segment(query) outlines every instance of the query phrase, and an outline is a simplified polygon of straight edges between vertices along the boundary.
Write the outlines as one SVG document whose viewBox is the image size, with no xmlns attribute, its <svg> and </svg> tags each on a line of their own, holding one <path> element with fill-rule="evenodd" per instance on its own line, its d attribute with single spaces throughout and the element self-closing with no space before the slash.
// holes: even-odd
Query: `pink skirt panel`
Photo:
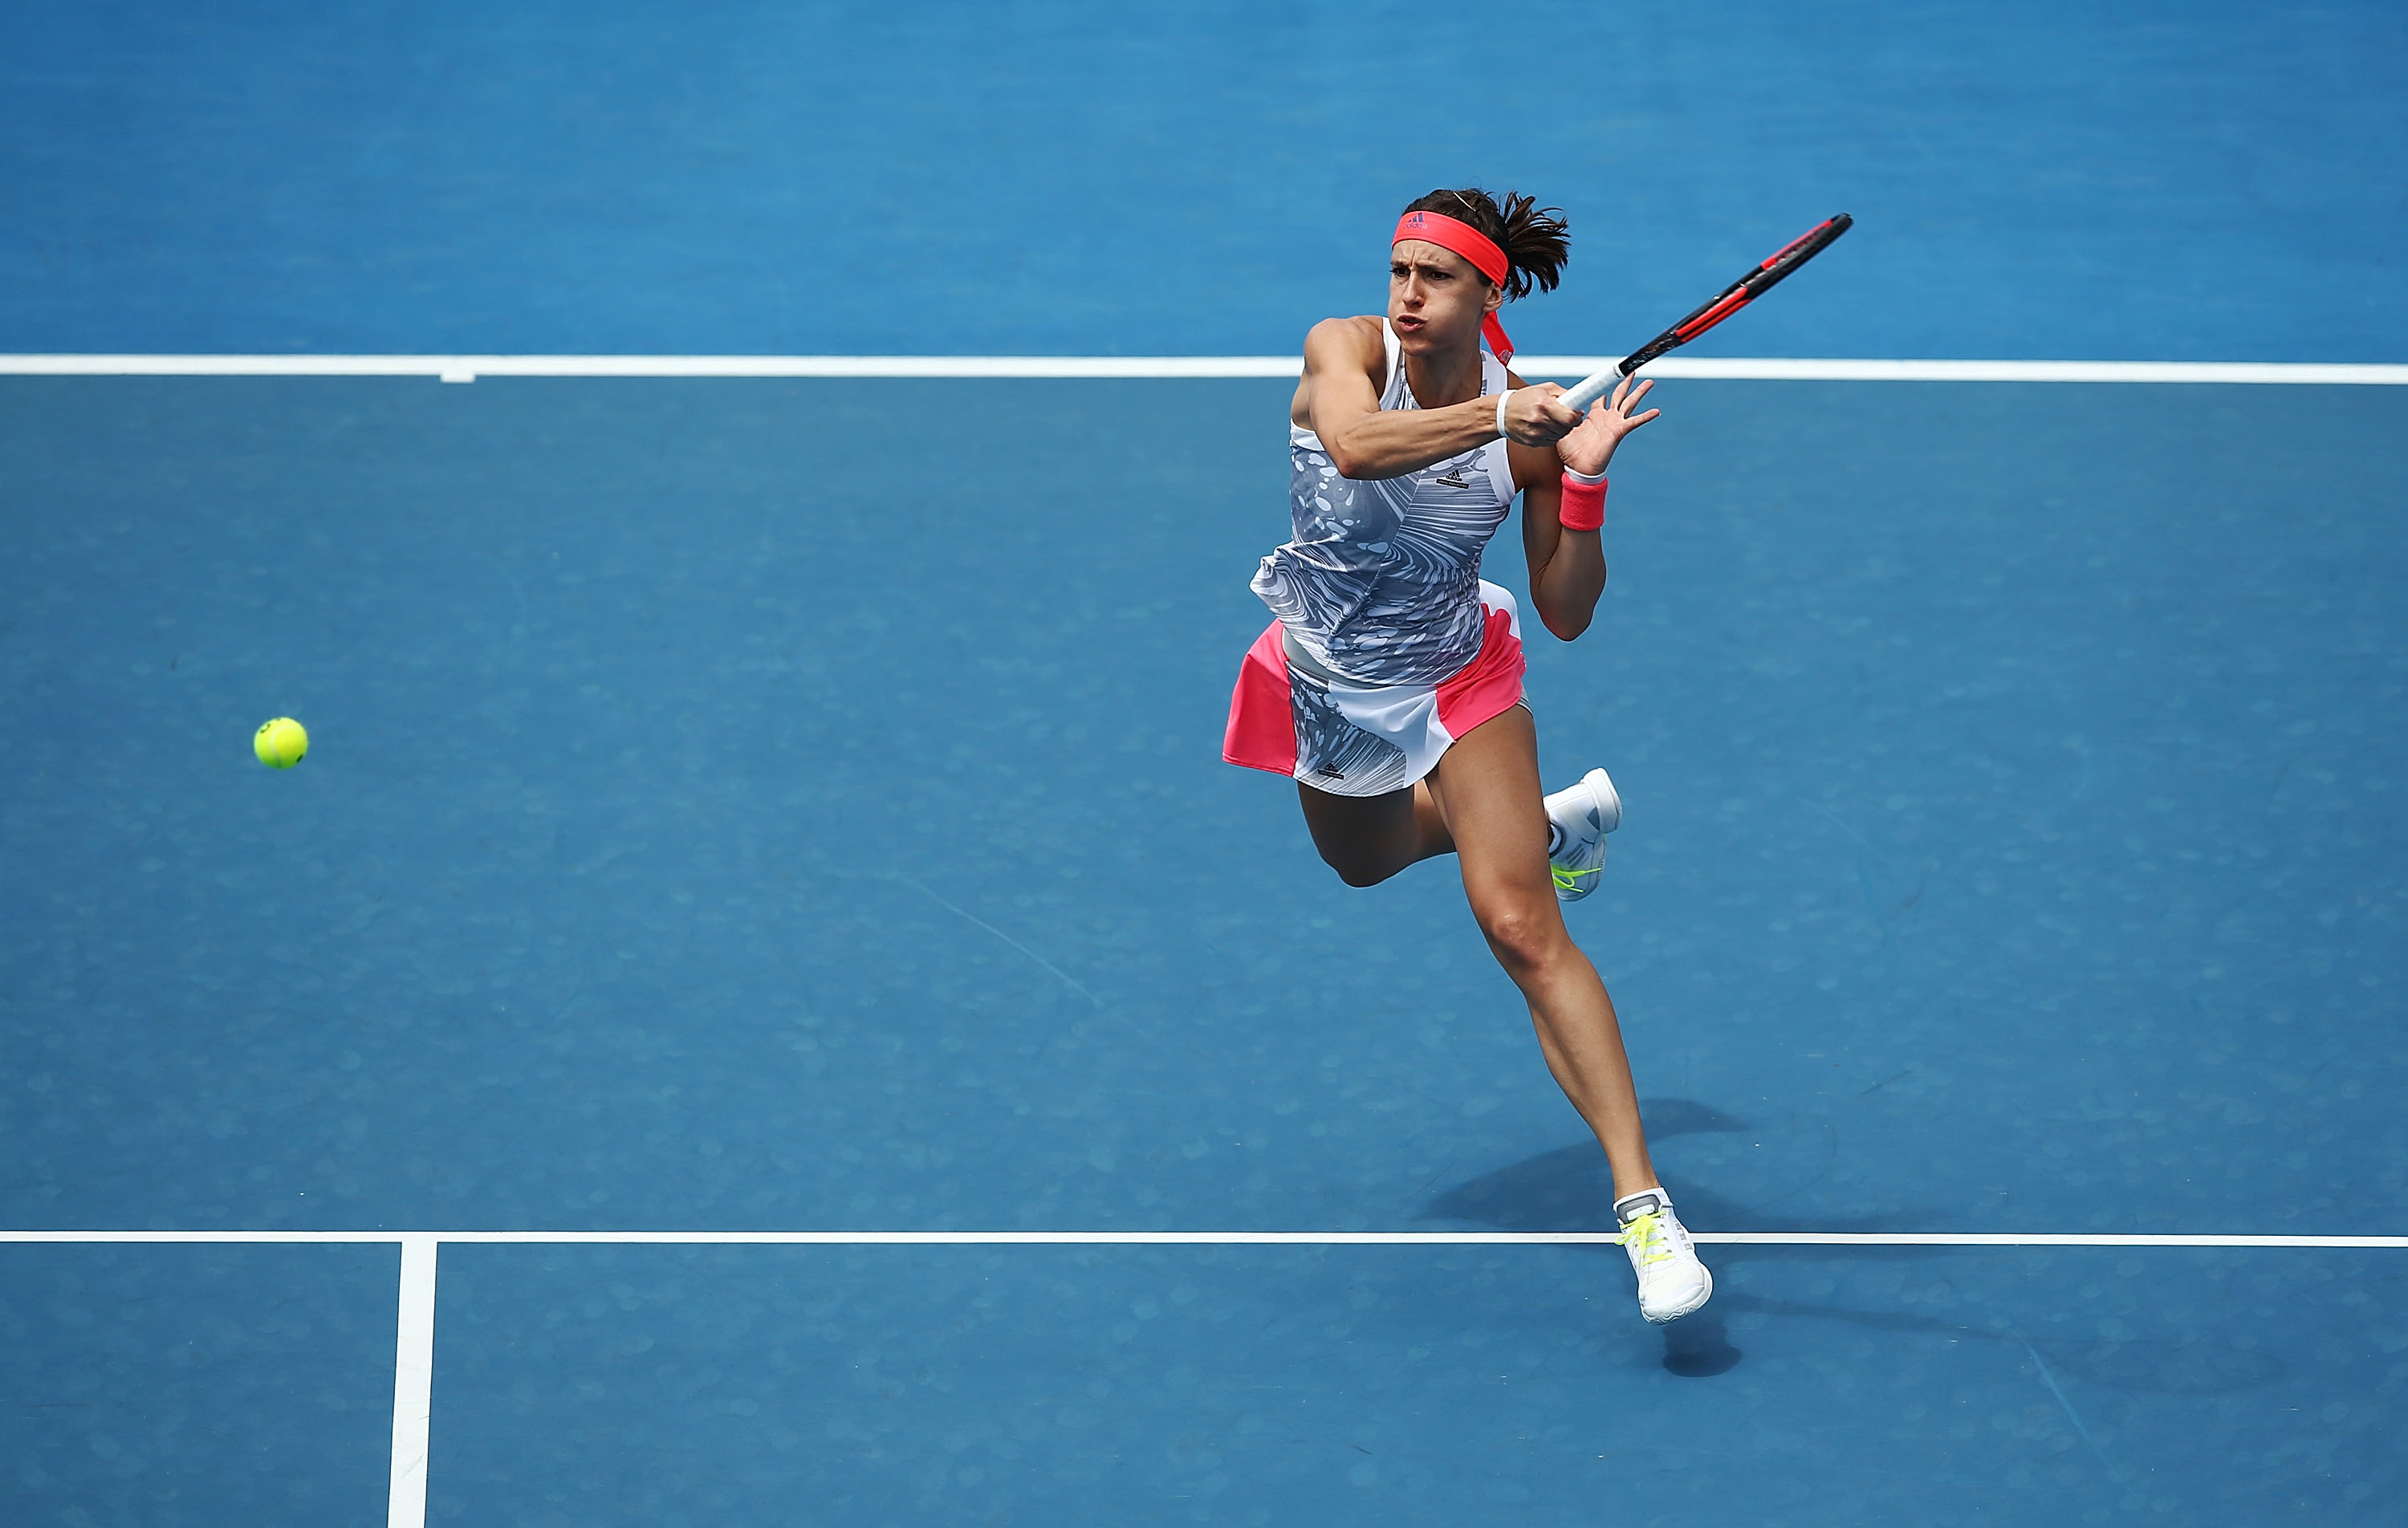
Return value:
<svg viewBox="0 0 2408 1528">
<path fill-rule="evenodd" d="M 1338 794 L 1372 795 L 1409 786 L 1428 773 L 1454 740 L 1522 701 L 1526 664 L 1512 597 L 1499 587 L 1483 583 L 1485 621 L 1483 647 L 1472 662 L 1440 683 L 1356 687 L 1307 681 L 1312 691 L 1299 705 L 1298 684 L 1286 661 L 1281 624 L 1274 621 L 1245 654 L 1234 692 L 1225 738 L 1224 758 L 1231 764 L 1288 776 Z"/>
<path fill-rule="evenodd" d="M 1224 758 L 1227 763 L 1293 777 L 1297 756 L 1290 679 L 1284 653 L 1282 623 L 1275 619 L 1245 654 L 1235 689 L 1225 735 Z"/>
<path fill-rule="evenodd" d="M 1440 720 L 1453 739 L 1457 738 L 1524 700 L 1526 663 L 1512 609 L 1489 607 L 1486 611 L 1484 645 L 1476 660 L 1437 686 Z"/>
</svg>

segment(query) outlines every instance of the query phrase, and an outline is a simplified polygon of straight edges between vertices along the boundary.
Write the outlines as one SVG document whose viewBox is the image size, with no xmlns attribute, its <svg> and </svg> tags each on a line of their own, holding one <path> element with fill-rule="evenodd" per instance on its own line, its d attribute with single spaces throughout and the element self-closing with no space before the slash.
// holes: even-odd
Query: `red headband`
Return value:
<svg viewBox="0 0 2408 1528">
<path fill-rule="evenodd" d="M 1411 239 L 1434 244 L 1466 258 L 1492 282 L 1502 287 L 1511 269 L 1511 262 L 1500 248 L 1470 224 L 1440 213 L 1423 210 L 1406 212 L 1400 219 L 1392 245 Z M 1510 362 L 1514 350 L 1496 314 L 1492 311 L 1484 318 L 1483 336 L 1500 363 Z"/>
</svg>

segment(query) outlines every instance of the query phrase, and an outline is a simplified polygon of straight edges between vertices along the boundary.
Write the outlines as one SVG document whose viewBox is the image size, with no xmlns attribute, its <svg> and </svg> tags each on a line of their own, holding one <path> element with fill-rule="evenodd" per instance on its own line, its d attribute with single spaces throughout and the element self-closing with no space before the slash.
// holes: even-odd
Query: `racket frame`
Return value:
<svg viewBox="0 0 2408 1528">
<path fill-rule="evenodd" d="M 1566 406 L 1584 412 L 1641 366 L 1708 332 L 1783 280 L 1846 232 L 1854 224 L 1852 216 L 1842 211 L 1789 242 L 1695 310 L 1613 365 L 1588 376 L 1560 397 Z"/>
</svg>

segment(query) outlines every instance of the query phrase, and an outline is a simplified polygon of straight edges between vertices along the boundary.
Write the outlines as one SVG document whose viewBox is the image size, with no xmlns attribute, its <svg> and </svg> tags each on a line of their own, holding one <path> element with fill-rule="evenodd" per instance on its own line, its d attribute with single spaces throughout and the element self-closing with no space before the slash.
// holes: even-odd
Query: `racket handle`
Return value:
<svg viewBox="0 0 2408 1528">
<path fill-rule="evenodd" d="M 1559 401 L 1567 407 L 1584 414 L 1598 400 L 1606 396 L 1625 376 L 1617 364 L 1597 372 L 1584 378 L 1559 397 Z"/>
</svg>

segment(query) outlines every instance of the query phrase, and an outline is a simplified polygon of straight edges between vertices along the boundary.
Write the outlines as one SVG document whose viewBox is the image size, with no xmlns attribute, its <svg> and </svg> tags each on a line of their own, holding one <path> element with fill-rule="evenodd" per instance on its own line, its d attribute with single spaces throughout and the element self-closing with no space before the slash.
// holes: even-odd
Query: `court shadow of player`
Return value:
<svg viewBox="0 0 2408 1528">
<path fill-rule="evenodd" d="M 1727 1319 L 1744 1315 L 1837 1321 L 1870 1331 L 1993 1343 L 2011 1352 L 2028 1352 L 2061 1372 L 2113 1388 L 2172 1394 L 2209 1394 L 2257 1389 L 2283 1376 L 2286 1365 L 2256 1346 L 2226 1335 L 2186 1332 L 2139 1334 L 2114 1340 L 2031 1338 L 1995 1321 L 1951 1321 L 1900 1309 L 1856 1309 L 1742 1292 L 1727 1283 L 1705 1309 L 1663 1328 L 1664 1367 L 1676 1376 L 1703 1378 L 1729 1372 L 1744 1355 L 1731 1341 Z M 1448 1190 L 1426 1205 L 1421 1218 L 1461 1221 L 1505 1231 L 1612 1232 L 1611 1179 L 1595 1144 L 1584 1141 L 1513 1164 Z M 1804 1221 L 1765 1213 L 1673 1174 L 1664 1177 L 1687 1222 L 1713 1231 L 1895 1231 L 1930 1223 L 1933 1217 L 1920 1212 Z M 1962 1257 L 1962 1250 L 1943 1247 L 1713 1246 L 1706 1256 L 1717 1270 L 1743 1263 L 1899 1263 Z M 1703 1104 L 1679 1099 L 1644 1100 L 1641 1110 L 1652 1141 L 1691 1133 L 1744 1131 L 1746 1122 Z M 1620 1259 L 1620 1249 L 1599 1244 L 1582 1250 Z"/>
<path fill-rule="evenodd" d="M 1531 1232 L 1612 1232 L 1611 1173 L 1594 1142 L 1584 1141 L 1518 1162 L 1450 1189 L 1426 1204 L 1422 1218 L 1460 1220 L 1502 1230 Z M 1929 1218 L 1914 1213 L 1841 1218 L 1818 1217 L 1811 1221 L 1766 1213 L 1676 1174 L 1662 1176 L 1688 1226 L 1718 1232 L 1842 1231 L 1869 1232 L 1902 1229 Z M 1652 1143 L 1688 1134 L 1746 1132 L 1747 1121 L 1693 1100 L 1659 1098 L 1641 1101 L 1642 1119 Z M 1742 1261 L 1777 1249 L 1728 1246 L 1716 1249 L 1717 1262 Z M 1924 1255 L 1925 1248 L 1859 1249 L 1888 1254 Z"/>
<path fill-rule="evenodd" d="M 1662 1328 L 1664 1349 L 1662 1365 L 1668 1372 L 1682 1378 L 1713 1378 L 1726 1373 L 1738 1365 L 1744 1354 L 1729 1341 L 1728 1329 L 1721 1313 L 1711 1303 L 1708 1307 Z"/>
<path fill-rule="evenodd" d="M 1512 1232 L 1614 1232 L 1611 1174 L 1593 1142 L 1583 1142 L 1518 1162 L 1459 1185 L 1427 1203 L 1421 1218 L 1458 1221 Z M 1664 1327 L 1664 1368 L 1684 1378 L 1707 1378 L 1727 1373 L 1744 1355 L 1730 1340 L 1726 1312 L 1769 1309 L 1765 1302 L 1734 1292 L 1719 1295 L 1705 1310 Z M 1694 1182 L 1665 1173 L 1664 1179 L 1687 1223 L 1718 1231 L 1899 1230 L 1917 1216 L 1882 1216 L 1805 1221 L 1763 1213 Z M 1685 1134 L 1746 1131 L 1746 1121 L 1695 1100 L 1661 1098 L 1641 1101 L 1641 1110 L 1649 1139 L 1656 1142 Z M 1782 1253 L 1789 1249 L 1719 1246 L 1710 1259 L 1715 1266 Z M 1914 1258 L 1930 1255 L 1931 1250 L 1910 1248 L 1852 1250 L 1837 1255 Z M 1851 1313 L 1790 1307 L 1777 1313 L 1826 1315 L 1847 1321 Z M 1595 1250 L 1620 1257 L 1618 1249 L 1601 1246 Z"/>
</svg>

